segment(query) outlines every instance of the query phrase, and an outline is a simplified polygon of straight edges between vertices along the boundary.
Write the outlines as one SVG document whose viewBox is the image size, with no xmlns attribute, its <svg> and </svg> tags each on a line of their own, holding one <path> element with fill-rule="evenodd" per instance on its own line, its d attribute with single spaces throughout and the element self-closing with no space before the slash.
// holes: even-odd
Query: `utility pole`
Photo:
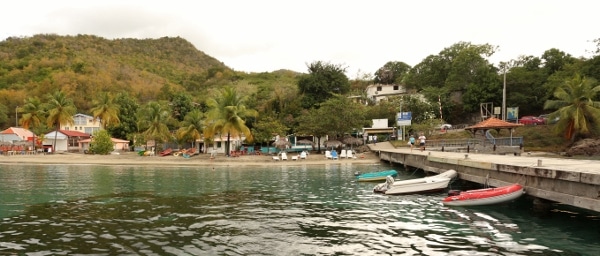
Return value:
<svg viewBox="0 0 600 256">
<path fill-rule="evenodd" d="M 18 107 L 20 106 L 16 106 L 15 111 L 15 116 L 16 126 L 14 127 L 18 127 Z"/>
<path fill-rule="evenodd" d="M 503 82 L 503 92 L 502 109 L 502 120 L 505 121 L 506 121 L 506 67 L 507 69 L 506 65 L 504 69 Z"/>
</svg>

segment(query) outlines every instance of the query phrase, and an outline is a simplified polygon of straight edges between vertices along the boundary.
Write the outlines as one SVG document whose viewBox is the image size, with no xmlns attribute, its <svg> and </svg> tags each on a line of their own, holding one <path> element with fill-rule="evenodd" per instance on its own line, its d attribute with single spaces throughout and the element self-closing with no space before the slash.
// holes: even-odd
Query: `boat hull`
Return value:
<svg viewBox="0 0 600 256">
<path fill-rule="evenodd" d="M 518 184 L 514 184 L 512 185 L 495 188 L 484 189 L 464 191 L 460 192 L 460 194 L 446 197 L 442 202 L 444 205 L 451 206 L 471 206 L 488 205 L 501 203 L 508 202 L 514 200 L 518 198 L 524 194 L 524 190 L 522 186 Z"/>
<path fill-rule="evenodd" d="M 407 184 L 399 186 L 394 185 L 385 191 L 385 195 L 398 195 L 405 194 L 424 193 L 428 193 L 437 192 L 442 190 L 446 188 L 451 180 L 450 178 L 435 178 L 423 180 L 422 182 L 417 183 Z"/>
<path fill-rule="evenodd" d="M 449 170 L 445 172 L 434 176 L 415 179 L 404 180 L 396 181 L 391 177 L 387 178 L 385 183 L 381 183 L 374 187 L 374 192 L 379 193 L 383 193 L 389 195 L 411 194 L 416 193 L 427 193 L 436 192 L 445 189 L 448 185 L 452 178 L 457 177 L 457 172 L 453 170 Z"/>
<path fill-rule="evenodd" d="M 363 182 L 382 181 L 386 180 L 386 177 L 389 176 L 396 177 L 398 174 L 396 170 L 387 170 L 385 171 L 375 172 L 371 173 L 367 173 L 361 174 L 357 176 L 357 181 Z"/>
</svg>

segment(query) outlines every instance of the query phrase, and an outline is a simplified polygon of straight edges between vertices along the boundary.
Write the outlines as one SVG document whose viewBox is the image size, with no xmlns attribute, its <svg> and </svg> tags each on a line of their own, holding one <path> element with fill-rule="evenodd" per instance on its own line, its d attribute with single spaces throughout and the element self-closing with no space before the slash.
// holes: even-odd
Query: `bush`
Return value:
<svg viewBox="0 0 600 256">
<path fill-rule="evenodd" d="M 111 140 L 110 136 L 106 130 L 99 130 L 94 133 L 92 141 L 90 143 L 90 152 L 94 154 L 100 154 L 104 155 L 108 154 L 114 150 L 114 146 Z"/>
</svg>

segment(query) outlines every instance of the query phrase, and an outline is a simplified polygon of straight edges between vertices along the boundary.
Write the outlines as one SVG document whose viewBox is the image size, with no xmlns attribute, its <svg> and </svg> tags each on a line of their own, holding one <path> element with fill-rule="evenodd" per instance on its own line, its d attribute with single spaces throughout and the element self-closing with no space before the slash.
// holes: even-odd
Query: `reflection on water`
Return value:
<svg viewBox="0 0 600 256">
<path fill-rule="evenodd" d="M 389 196 L 372 193 L 373 183 L 354 183 L 354 173 L 388 169 L 388 166 L 368 165 L 328 165 L 324 166 L 281 166 L 233 169 L 228 167 L 202 168 L 148 168 L 93 166 L 0 166 L 0 218 L 0 253 L 70 254 L 116 255 L 129 254 L 184 255 L 452 255 L 598 255 L 600 251 L 600 230 L 598 215 L 574 211 L 555 211 L 550 219 L 542 219 L 529 215 L 526 201 L 489 207 L 449 208 L 439 203 L 444 194 Z M 404 178 L 413 174 L 403 171 Z"/>
</svg>

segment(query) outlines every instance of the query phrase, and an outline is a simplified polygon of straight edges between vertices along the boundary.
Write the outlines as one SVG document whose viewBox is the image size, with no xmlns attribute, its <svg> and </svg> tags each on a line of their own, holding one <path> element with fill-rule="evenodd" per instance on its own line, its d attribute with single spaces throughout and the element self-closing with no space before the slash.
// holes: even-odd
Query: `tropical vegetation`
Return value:
<svg viewBox="0 0 600 256">
<path fill-rule="evenodd" d="M 395 126 L 395 114 L 400 111 L 412 111 L 413 125 L 409 129 L 424 130 L 443 123 L 464 124 L 474 123 L 481 118 L 482 102 L 500 106 L 506 90 L 506 107 L 518 107 L 519 115 L 553 114 L 561 119 L 554 127 L 557 135 L 575 139 L 598 135 L 598 80 L 600 76 L 600 48 L 598 44 L 589 57 L 574 57 L 558 49 L 548 49 L 540 56 L 522 56 L 496 65 L 488 60 L 499 49 L 494 45 L 459 42 L 428 56 L 413 67 L 399 60 L 390 60 L 377 70 L 351 78 L 347 78 L 345 65 L 321 61 L 309 62 L 305 73 L 283 70 L 259 73 L 248 73 L 231 69 L 218 60 L 204 53 L 183 38 L 135 39 L 106 39 L 91 35 L 63 36 L 51 34 L 42 34 L 29 37 L 12 37 L 0 42 L 0 128 L 14 125 L 16 113 L 19 125 L 30 128 L 39 134 L 59 129 L 60 125 L 73 122 L 72 117 L 77 111 L 98 118 L 110 136 L 140 143 L 150 140 L 161 142 L 192 143 L 202 136 L 210 144 L 213 136 L 220 135 L 227 138 L 226 148 L 232 136 L 244 136 L 249 144 L 267 144 L 277 135 L 306 134 L 339 138 L 370 126 L 372 119 L 389 119 L 389 126 Z M 408 91 L 407 95 L 376 102 L 366 96 L 366 87 L 375 84 L 403 85 Z"/>
</svg>

